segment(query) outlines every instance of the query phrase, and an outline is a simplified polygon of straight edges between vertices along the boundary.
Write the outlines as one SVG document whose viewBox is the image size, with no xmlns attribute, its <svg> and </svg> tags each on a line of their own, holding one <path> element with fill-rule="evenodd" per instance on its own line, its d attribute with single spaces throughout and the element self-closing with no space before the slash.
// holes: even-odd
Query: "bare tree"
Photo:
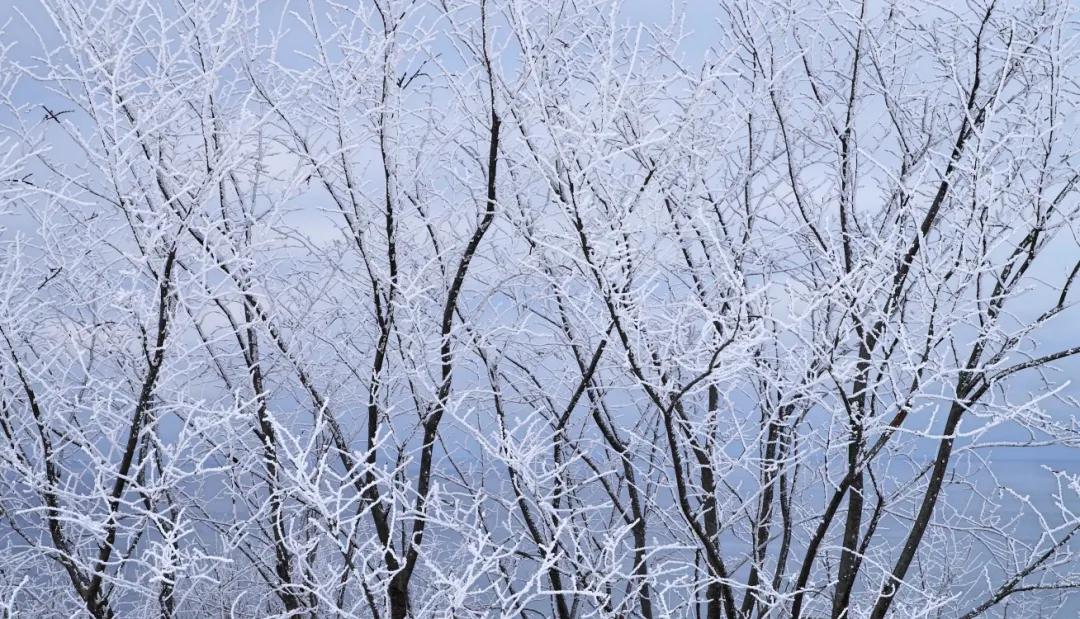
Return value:
<svg viewBox="0 0 1080 619">
<path fill-rule="evenodd" d="M 1074 373 L 1080 165 L 1077 21 L 1070 2 L 745 2 L 656 7 L 614 0 L 401 0 L 257 2 L 242 0 L 40 0 L 14 12 L 0 54 L 0 605 L 4 616 L 171 617 L 696 617 L 700 618 L 1071 616 L 1079 581 L 1080 482 Z"/>
</svg>

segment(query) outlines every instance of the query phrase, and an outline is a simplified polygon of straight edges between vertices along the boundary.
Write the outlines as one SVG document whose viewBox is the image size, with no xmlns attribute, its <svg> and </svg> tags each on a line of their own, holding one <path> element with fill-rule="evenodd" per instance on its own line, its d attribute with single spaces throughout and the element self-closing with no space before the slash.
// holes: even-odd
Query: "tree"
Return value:
<svg viewBox="0 0 1080 619">
<path fill-rule="evenodd" d="M 517 0 L 293 2 L 282 7 L 238 0 L 48 0 L 7 27 L 20 32 L 0 58 L 0 212 L 4 213 L 0 285 L 0 608 L 12 616 L 466 617 L 822 617 L 1046 616 L 1077 603 L 1080 478 L 1066 466 L 1079 444 L 1071 371 L 1080 352 L 1074 333 L 1080 147 L 1071 119 L 1079 102 L 1075 12 L 1068 2 L 966 4 L 719 2 L 707 11 L 716 39 L 695 6 L 638 15 L 639 5 L 608 0 L 538 3 Z"/>
</svg>

